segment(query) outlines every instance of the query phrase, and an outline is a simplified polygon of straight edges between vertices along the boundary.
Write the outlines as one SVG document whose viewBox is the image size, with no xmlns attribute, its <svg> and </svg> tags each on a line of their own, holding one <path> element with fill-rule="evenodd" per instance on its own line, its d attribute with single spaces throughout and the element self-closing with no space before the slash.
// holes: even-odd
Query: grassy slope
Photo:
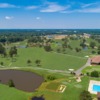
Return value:
<svg viewBox="0 0 100 100">
<path fill-rule="evenodd" d="M 21 91 L 14 88 L 9 88 L 8 86 L 1 84 L 0 85 L 0 100 L 28 100 L 28 98 L 33 94 L 29 93 L 26 93 Z"/>
<path fill-rule="evenodd" d="M 62 54 L 52 53 L 53 52 L 49 53 L 51 52 L 46 52 L 41 48 L 27 48 L 23 49 L 19 49 L 18 52 L 19 57 L 18 55 L 16 62 L 12 62 L 12 66 L 11 64 L 12 68 L 14 66 L 27 67 L 27 61 L 29 58 L 32 62 L 31 66 L 36 67 L 35 60 L 39 59 L 41 60 L 41 64 L 42 66 L 40 67 L 45 68 L 53 69 L 62 70 L 66 70 L 70 68 L 78 69 L 80 67 L 85 64 L 86 60 L 86 59 L 75 57 Z M 6 58 L 7 63 L 6 61 L 7 64 L 6 64 L 8 67 L 8 60 Z M 11 62 L 11 58 L 9 61 L 9 65 Z M 6 59 L 4 58 L 3 58 L 4 60 Z"/>
</svg>

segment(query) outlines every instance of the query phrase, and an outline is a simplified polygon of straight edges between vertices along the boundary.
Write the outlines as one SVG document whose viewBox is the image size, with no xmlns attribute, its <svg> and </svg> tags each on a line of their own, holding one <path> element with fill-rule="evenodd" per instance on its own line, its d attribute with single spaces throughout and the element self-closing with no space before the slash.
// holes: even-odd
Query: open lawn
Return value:
<svg viewBox="0 0 100 100">
<path fill-rule="evenodd" d="M 29 93 L 23 92 L 14 88 L 11 88 L 5 85 L 1 84 L 0 85 L 0 100 L 28 100 L 28 99 L 32 94 L 33 93 Z"/>
<path fill-rule="evenodd" d="M 27 66 L 31 67 L 29 66 L 33 67 L 35 67 L 38 65 L 34 62 L 38 59 L 41 60 L 40 66 L 38 67 L 45 68 L 59 70 L 64 70 L 73 69 L 77 69 L 84 65 L 85 64 L 87 59 L 85 58 L 81 58 L 73 56 L 61 54 L 56 53 L 52 52 L 45 52 L 43 48 L 39 48 L 36 47 L 32 48 L 22 48 L 18 49 L 18 56 L 13 58 L 15 59 L 13 62 L 11 58 L 4 58 L 0 57 L 0 61 L 2 62 L 2 61 L 4 62 L 4 66 L 11 67 L 29 67 Z M 27 63 L 28 58 L 30 60 L 31 60 L 32 63 L 29 65 Z"/>
<path fill-rule="evenodd" d="M 0 84 L 0 94 L 1 100 L 14 100 L 12 99 L 17 100 L 28 100 L 28 98 L 35 96 L 39 96 L 44 95 L 42 96 L 46 99 L 44 100 L 53 100 L 51 99 L 60 100 L 66 100 L 67 97 L 70 100 L 79 100 L 80 93 L 84 90 L 87 90 L 88 89 L 89 81 L 92 80 L 100 80 L 100 79 L 96 78 L 93 78 L 85 76 L 83 77 L 81 82 L 77 83 L 79 82 L 76 82 L 76 78 L 73 76 L 69 76 L 65 75 L 65 76 L 60 75 L 60 76 L 55 73 L 54 75 L 56 75 L 60 77 L 56 79 L 57 80 L 45 82 L 36 90 L 37 91 L 33 93 L 29 93 L 23 92 L 14 88 L 9 88 L 8 86 Z M 59 84 L 65 85 L 66 86 L 66 90 L 62 93 L 51 91 L 49 90 L 51 89 L 55 89 L 56 85 L 60 85 Z M 29 69 L 31 71 L 38 73 L 40 73 L 41 75 L 45 72 L 41 70 L 35 70 Z M 58 84 L 55 84 L 54 87 L 52 83 L 54 82 L 54 83 L 58 82 Z M 49 72 L 48 74 L 47 70 L 45 73 L 46 75 L 51 73 Z M 93 97 L 96 97 L 96 95 L 93 95 Z M 26 70 L 28 71 L 28 70 L 27 68 Z M 49 89 L 46 88 L 49 87 Z M 24 68 L 23 70 L 25 70 Z M 22 71 L 22 68 L 21 69 Z"/>
<path fill-rule="evenodd" d="M 66 100 L 67 97 L 69 100 L 80 100 L 79 97 L 80 97 L 80 93 L 84 90 L 88 90 L 89 82 L 91 80 L 99 80 L 100 82 L 100 79 L 96 78 L 91 78 L 86 76 L 84 77 L 83 77 L 81 82 L 77 83 L 79 82 L 75 82 L 77 81 L 72 77 L 69 78 L 71 81 L 72 82 L 66 81 L 66 79 L 59 82 L 63 84 L 66 86 L 66 87 L 65 91 L 62 93 L 55 92 L 51 92 L 51 91 L 46 89 L 46 83 L 43 84 L 39 89 L 37 93 L 33 94 L 33 96 L 36 95 L 38 96 L 43 95 L 44 96 L 46 100 L 52 100 L 52 98 L 56 100 Z M 94 99 L 96 96 L 96 95 L 92 95 Z"/>
<path fill-rule="evenodd" d="M 93 70 L 98 71 L 100 72 L 100 65 L 96 65 L 98 66 L 89 66 L 82 71 L 83 73 L 95 71 Z"/>
</svg>

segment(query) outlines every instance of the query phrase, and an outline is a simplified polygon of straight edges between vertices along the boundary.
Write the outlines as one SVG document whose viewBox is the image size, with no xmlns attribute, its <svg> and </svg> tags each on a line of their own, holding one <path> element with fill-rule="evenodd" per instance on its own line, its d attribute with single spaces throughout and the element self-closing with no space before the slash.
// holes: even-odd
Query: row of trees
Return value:
<svg viewBox="0 0 100 100">
<path fill-rule="evenodd" d="M 8 53 L 8 55 L 6 49 L 1 43 L 0 45 L 0 54 L 5 57 L 7 57 L 9 55 L 11 58 L 15 55 L 17 55 L 17 47 L 15 46 L 11 47 Z"/>
<path fill-rule="evenodd" d="M 41 66 L 41 60 L 38 59 L 34 62 L 38 65 L 36 66 Z M 29 65 L 30 66 L 32 62 L 29 58 L 27 61 L 28 66 Z"/>
</svg>

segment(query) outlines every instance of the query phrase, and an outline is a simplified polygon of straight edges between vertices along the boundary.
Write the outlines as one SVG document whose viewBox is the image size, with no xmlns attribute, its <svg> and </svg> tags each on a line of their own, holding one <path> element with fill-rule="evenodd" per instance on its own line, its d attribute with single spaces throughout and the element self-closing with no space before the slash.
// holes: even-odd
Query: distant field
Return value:
<svg viewBox="0 0 100 100">
<path fill-rule="evenodd" d="M 88 49 L 85 50 L 83 49 L 82 48 L 80 45 L 80 43 L 81 43 L 83 39 L 78 39 L 80 40 L 69 40 L 69 45 L 74 49 L 72 50 L 71 50 L 68 48 L 65 49 L 65 54 L 69 54 L 75 56 L 83 57 L 93 55 L 91 52 L 94 51 L 98 52 L 97 51 L 97 49 L 91 49 L 89 46 Z M 90 44 L 90 42 L 95 42 L 97 47 L 99 46 L 99 43 L 96 41 L 90 38 L 88 38 L 87 40 L 86 38 L 86 43 Z M 59 46 L 55 43 L 53 43 L 52 46 L 55 51 L 57 51 L 57 48 L 61 48 L 62 49 L 62 46 Z M 81 48 L 81 50 L 81 51 L 77 53 L 75 50 L 76 46 L 77 48 Z M 62 41 L 60 40 L 57 40 L 55 41 L 59 43 L 62 44 Z M 61 53 L 63 53 L 63 52 L 61 49 Z M 93 54 L 95 55 L 97 54 Z"/>
<path fill-rule="evenodd" d="M 4 66 L 9 67 L 28 67 L 28 66 L 35 67 L 37 66 L 35 62 L 37 59 L 41 60 L 41 66 L 38 67 L 50 69 L 61 70 L 76 69 L 77 69 L 84 65 L 85 64 L 87 59 L 85 57 L 79 58 L 81 57 L 71 56 L 66 54 L 66 55 L 53 52 L 45 52 L 43 48 L 37 48 L 33 47 L 35 48 L 22 48 L 18 49 L 18 57 L 15 57 L 15 61 L 13 61 L 13 63 L 11 58 L 4 58 L 0 57 L 0 61 L 3 61 L 4 62 Z M 30 59 L 32 63 L 31 62 L 30 66 L 27 64 L 27 60 Z"/>
</svg>

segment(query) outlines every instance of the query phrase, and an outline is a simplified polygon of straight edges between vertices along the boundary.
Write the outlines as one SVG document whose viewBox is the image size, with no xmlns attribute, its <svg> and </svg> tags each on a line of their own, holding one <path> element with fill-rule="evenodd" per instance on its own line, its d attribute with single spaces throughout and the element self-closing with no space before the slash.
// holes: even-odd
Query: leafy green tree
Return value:
<svg viewBox="0 0 100 100">
<path fill-rule="evenodd" d="M 13 80 L 9 80 L 8 83 L 9 87 L 15 87 Z"/>
<path fill-rule="evenodd" d="M 4 46 L 0 43 L 0 53 L 2 56 L 3 54 L 5 58 L 6 56 L 6 50 Z"/>
<path fill-rule="evenodd" d="M 14 45 L 14 47 L 11 47 L 9 53 L 10 57 L 12 57 L 12 59 L 14 55 L 17 55 L 17 49 Z"/>
<path fill-rule="evenodd" d="M 98 51 L 99 56 L 100 55 L 100 51 Z"/>
<path fill-rule="evenodd" d="M 80 96 L 80 100 L 92 100 L 92 96 L 91 95 L 88 91 L 85 90 L 81 92 Z"/>
<path fill-rule="evenodd" d="M 94 48 L 96 45 L 96 43 L 94 42 L 90 42 L 90 47 L 94 49 Z"/>
<path fill-rule="evenodd" d="M 94 54 L 97 52 L 93 50 L 91 53 Z"/>
<path fill-rule="evenodd" d="M 0 66 L 1 64 L 3 67 L 4 63 L 2 62 L 0 62 Z"/>
<path fill-rule="evenodd" d="M 99 75 L 98 71 L 92 71 L 91 73 L 91 77 L 99 77 Z"/>
<path fill-rule="evenodd" d="M 27 62 L 28 66 L 29 65 L 32 63 L 31 60 L 28 59 Z"/>
<path fill-rule="evenodd" d="M 41 60 L 38 60 L 38 59 L 34 62 L 38 65 L 36 66 L 40 66 Z"/>
<path fill-rule="evenodd" d="M 81 49 L 76 47 L 76 49 L 75 47 L 76 52 L 80 52 L 81 50 Z"/>
<path fill-rule="evenodd" d="M 57 52 L 60 53 L 61 51 L 61 49 L 59 48 L 57 48 Z"/>
<path fill-rule="evenodd" d="M 45 45 L 47 46 L 44 46 L 45 51 L 49 52 L 53 50 L 52 49 L 50 45 Z"/>
</svg>

